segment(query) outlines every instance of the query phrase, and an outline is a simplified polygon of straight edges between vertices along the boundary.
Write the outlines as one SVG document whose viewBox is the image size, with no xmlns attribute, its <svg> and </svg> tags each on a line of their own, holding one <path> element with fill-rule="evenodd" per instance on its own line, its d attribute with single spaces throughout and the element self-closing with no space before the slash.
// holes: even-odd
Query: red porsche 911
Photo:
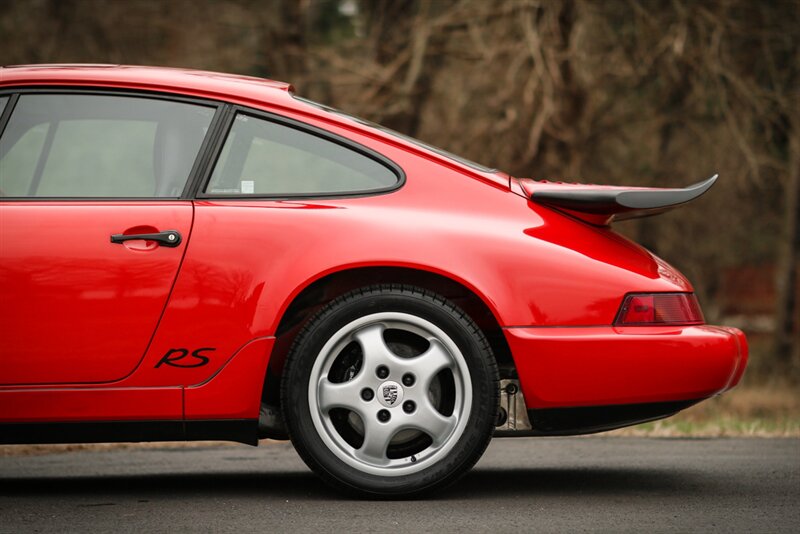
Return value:
<svg viewBox="0 0 800 534">
<path fill-rule="evenodd" d="M 747 343 L 740 330 L 706 324 L 690 283 L 667 263 L 610 229 L 613 220 L 656 214 L 696 198 L 711 187 L 716 177 L 684 189 L 627 188 L 541 182 L 518 178 L 476 164 L 397 133 L 296 96 L 289 84 L 254 78 L 188 70 L 100 65 L 44 65 L 0 68 L 0 443 L 35 443 L 188 440 L 229 440 L 255 445 L 260 438 L 290 439 L 306 463 L 328 482 L 364 496 L 409 496 L 445 486 L 474 465 L 493 436 L 541 436 L 592 433 L 665 417 L 735 386 L 747 365 Z"/>
</svg>

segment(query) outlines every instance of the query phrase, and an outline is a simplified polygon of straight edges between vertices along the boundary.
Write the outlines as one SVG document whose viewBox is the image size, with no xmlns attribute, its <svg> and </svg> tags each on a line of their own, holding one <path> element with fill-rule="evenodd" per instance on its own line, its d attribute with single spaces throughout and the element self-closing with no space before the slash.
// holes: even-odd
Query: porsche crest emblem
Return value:
<svg viewBox="0 0 800 534">
<path fill-rule="evenodd" d="M 397 401 L 398 397 L 398 386 L 395 384 L 387 384 L 382 386 L 382 395 L 384 400 L 386 404 L 390 406 L 394 405 Z"/>
</svg>

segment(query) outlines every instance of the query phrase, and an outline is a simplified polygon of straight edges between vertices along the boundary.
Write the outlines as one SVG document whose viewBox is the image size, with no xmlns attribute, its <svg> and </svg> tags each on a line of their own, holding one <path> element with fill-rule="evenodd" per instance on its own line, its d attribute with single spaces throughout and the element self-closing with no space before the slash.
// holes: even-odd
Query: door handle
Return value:
<svg viewBox="0 0 800 534">
<path fill-rule="evenodd" d="M 112 234 L 110 237 L 111 242 L 114 243 L 120 244 L 126 241 L 135 240 L 144 240 L 157 242 L 166 247 L 176 247 L 181 243 L 182 239 L 180 233 L 174 230 L 168 230 L 156 233 L 130 234 Z"/>
</svg>

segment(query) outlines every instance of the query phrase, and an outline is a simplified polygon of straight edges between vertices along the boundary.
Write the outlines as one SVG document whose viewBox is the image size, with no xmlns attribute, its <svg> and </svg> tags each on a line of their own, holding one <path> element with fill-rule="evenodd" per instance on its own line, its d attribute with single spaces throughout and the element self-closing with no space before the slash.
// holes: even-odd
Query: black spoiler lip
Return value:
<svg viewBox="0 0 800 534">
<path fill-rule="evenodd" d="M 619 187 L 568 189 L 548 189 L 531 192 L 530 199 L 535 202 L 549 206 L 608 218 L 606 224 L 614 220 L 622 220 L 659 214 L 700 197 L 717 181 L 718 173 L 708 179 L 684 188 L 633 188 Z"/>
</svg>

